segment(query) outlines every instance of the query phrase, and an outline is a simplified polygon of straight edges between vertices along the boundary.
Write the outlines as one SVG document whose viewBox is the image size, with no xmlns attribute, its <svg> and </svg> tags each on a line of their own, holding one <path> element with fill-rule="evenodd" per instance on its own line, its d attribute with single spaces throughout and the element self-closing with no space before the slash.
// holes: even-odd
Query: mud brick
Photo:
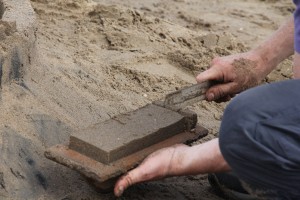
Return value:
<svg viewBox="0 0 300 200">
<path fill-rule="evenodd" d="M 104 164 L 108 164 L 119 159 L 164 140 L 179 133 L 186 131 L 192 127 L 195 127 L 197 120 L 197 115 L 191 112 L 189 115 L 187 111 L 183 114 L 155 105 L 151 104 L 137 110 L 117 116 L 104 122 L 97 124 L 90 128 L 75 133 L 70 136 L 70 141 L 69 148 L 89 157 Z"/>
</svg>

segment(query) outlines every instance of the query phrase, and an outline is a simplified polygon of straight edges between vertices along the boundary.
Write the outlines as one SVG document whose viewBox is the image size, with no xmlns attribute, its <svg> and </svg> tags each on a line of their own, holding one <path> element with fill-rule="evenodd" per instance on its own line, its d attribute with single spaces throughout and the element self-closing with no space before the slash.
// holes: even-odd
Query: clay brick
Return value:
<svg viewBox="0 0 300 200">
<path fill-rule="evenodd" d="M 102 163 L 107 164 L 129 155 L 135 152 L 182 132 L 195 126 L 197 117 L 194 113 L 188 114 L 187 113 L 183 114 L 158 106 L 151 104 L 142 108 L 113 118 L 102 123 L 97 124 L 90 128 L 73 134 L 70 137 L 70 141 L 69 148 L 74 150 Z"/>
</svg>

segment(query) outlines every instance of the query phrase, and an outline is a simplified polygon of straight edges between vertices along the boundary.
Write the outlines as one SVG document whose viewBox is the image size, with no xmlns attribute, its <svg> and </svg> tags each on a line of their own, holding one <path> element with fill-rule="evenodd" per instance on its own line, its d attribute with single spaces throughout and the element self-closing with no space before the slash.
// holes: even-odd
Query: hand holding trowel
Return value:
<svg viewBox="0 0 300 200">
<path fill-rule="evenodd" d="M 179 90 L 169 94 L 165 97 L 164 101 L 159 103 L 159 104 L 163 104 L 164 107 L 169 108 L 173 110 L 179 110 L 185 107 L 205 99 L 205 95 L 208 88 L 212 86 L 212 82 L 207 81 L 202 83 L 192 85 Z"/>
</svg>

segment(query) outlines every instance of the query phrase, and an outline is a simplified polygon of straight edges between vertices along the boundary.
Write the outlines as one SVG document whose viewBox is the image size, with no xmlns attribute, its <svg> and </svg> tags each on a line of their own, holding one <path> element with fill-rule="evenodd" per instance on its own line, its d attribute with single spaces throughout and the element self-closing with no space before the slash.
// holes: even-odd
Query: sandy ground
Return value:
<svg viewBox="0 0 300 200">
<path fill-rule="evenodd" d="M 99 194 L 79 175 L 71 170 L 45 159 L 43 155 L 45 148 L 67 141 L 70 132 L 87 127 L 122 113 L 136 109 L 155 100 L 162 99 L 164 95 L 181 87 L 194 83 L 196 75 L 207 68 L 212 58 L 216 56 L 222 56 L 244 51 L 256 45 L 273 32 L 293 12 L 293 6 L 290 0 L 253 0 L 249 1 L 239 0 L 172 0 L 166 1 L 152 0 L 146 1 L 118 0 L 30 0 L 38 16 L 38 29 L 36 46 L 31 56 L 31 65 L 26 68 L 23 85 L 13 83 L 2 87 L 0 114 L 0 140 L 1 158 L 0 171 L 0 199 L 114 199 L 112 194 Z M 156 182 L 141 184 L 130 188 L 121 199 L 220 199 L 211 192 L 205 175 L 172 178 Z M 190 108 L 198 113 L 200 124 L 207 128 L 210 134 L 200 142 L 216 137 L 225 104 L 201 102 Z M 271 74 L 266 79 L 266 83 L 291 78 L 291 60 L 286 60 Z"/>
</svg>

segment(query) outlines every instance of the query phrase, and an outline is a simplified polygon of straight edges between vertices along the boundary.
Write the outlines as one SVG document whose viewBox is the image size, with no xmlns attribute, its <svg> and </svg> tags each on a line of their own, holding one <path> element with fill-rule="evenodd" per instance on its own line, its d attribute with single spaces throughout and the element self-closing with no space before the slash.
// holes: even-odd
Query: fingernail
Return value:
<svg viewBox="0 0 300 200">
<path fill-rule="evenodd" d="M 119 197 L 123 194 L 124 190 L 123 186 L 120 186 L 118 189 L 118 195 Z"/>
<path fill-rule="evenodd" d="M 209 93 L 207 96 L 207 100 L 210 101 L 214 100 L 214 94 L 213 93 Z"/>
</svg>

